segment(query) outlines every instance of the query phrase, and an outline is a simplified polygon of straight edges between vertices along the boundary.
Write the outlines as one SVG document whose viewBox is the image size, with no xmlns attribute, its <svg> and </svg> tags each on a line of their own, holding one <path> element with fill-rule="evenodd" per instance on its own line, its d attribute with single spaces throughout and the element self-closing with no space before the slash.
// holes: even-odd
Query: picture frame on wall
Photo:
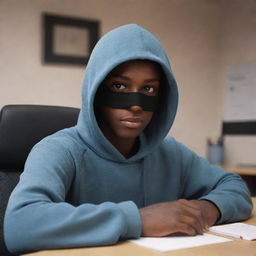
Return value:
<svg viewBox="0 0 256 256">
<path fill-rule="evenodd" d="M 86 65 L 89 59 L 90 54 L 93 48 L 97 42 L 99 38 L 99 21 L 95 20 L 84 19 L 73 17 L 43 13 L 43 59 L 44 63 L 53 64 L 63 64 L 82 65 Z"/>
</svg>

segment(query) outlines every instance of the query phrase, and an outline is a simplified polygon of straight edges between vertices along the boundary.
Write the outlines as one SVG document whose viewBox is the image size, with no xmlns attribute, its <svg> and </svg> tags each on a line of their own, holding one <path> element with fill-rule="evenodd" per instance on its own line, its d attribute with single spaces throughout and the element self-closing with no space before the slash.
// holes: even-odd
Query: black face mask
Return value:
<svg viewBox="0 0 256 256">
<path fill-rule="evenodd" d="M 102 87 L 103 88 L 100 88 L 97 94 L 97 99 L 98 103 L 102 103 L 107 106 L 111 108 L 118 109 L 127 109 L 132 106 L 136 105 L 142 107 L 143 110 L 152 112 L 156 110 L 157 106 L 158 106 L 159 96 L 149 96 L 142 93 L 127 92 L 114 92 L 106 88 Z"/>
</svg>

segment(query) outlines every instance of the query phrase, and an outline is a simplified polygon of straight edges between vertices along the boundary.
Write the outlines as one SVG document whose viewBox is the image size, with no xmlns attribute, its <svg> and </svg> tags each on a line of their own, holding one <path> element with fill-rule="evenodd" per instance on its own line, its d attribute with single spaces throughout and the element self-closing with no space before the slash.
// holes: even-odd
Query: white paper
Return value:
<svg viewBox="0 0 256 256">
<path fill-rule="evenodd" d="M 234 223 L 232 224 L 228 224 L 224 225 L 214 226 L 210 228 L 210 231 L 222 234 L 239 238 L 249 240 L 255 240 L 256 238 L 256 226 L 242 223 Z"/>
<path fill-rule="evenodd" d="M 218 243 L 228 242 L 233 240 L 209 234 L 203 234 L 205 235 L 189 236 L 178 236 L 162 237 L 158 238 L 148 237 L 143 237 L 139 239 L 135 240 L 129 240 L 129 241 L 141 246 L 147 247 L 156 250 L 163 252 L 180 249 L 182 249 L 200 246 Z"/>
</svg>

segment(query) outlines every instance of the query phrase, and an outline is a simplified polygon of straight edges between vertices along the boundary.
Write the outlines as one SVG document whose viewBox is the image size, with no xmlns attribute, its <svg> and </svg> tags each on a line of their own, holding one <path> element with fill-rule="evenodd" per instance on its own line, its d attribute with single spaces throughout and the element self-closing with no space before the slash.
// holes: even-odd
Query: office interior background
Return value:
<svg viewBox="0 0 256 256">
<path fill-rule="evenodd" d="M 82 66 L 66 64 L 54 64 L 44 63 L 42 59 L 43 40 L 42 31 L 42 13 L 48 13 L 86 19 L 96 20 L 100 22 L 100 36 L 118 26 L 130 23 L 137 23 L 152 32 L 162 43 L 170 59 L 173 71 L 179 87 L 179 106 L 176 119 L 170 134 L 200 155 L 206 157 L 207 138 L 220 135 L 224 113 L 225 91 L 228 69 L 234 65 L 249 63 L 256 63 L 256 0 L 251 0 L 0 0 L 0 107 L 9 104 L 36 104 L 81 107 L 81 83 L 86 65 Z M 226 161 L 232 163 L 238 161 L 236 154 L 241 162 L 255 162 L 255 136 L 235 137 L 232 142 L 225 146 Z M 235 148 L 240 148 L 240 151 L 229 155 L 229 151 Z"/>
</svg>

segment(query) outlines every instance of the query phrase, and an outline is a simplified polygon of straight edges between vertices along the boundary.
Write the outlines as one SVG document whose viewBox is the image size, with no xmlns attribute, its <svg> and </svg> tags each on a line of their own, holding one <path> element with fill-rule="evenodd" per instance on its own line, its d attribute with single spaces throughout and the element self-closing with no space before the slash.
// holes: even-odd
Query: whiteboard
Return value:
<svg viewBox="0 0 256 256">
<path fill-rule="evenodd" d="M 229 67 L 228 71 L 226 87 L 225 96 L 225 100 L 224 121 L 241 121 L 256 120 L 256 63 L 248 63 L 246 64 L 238 65 Z"/>
</svg>

